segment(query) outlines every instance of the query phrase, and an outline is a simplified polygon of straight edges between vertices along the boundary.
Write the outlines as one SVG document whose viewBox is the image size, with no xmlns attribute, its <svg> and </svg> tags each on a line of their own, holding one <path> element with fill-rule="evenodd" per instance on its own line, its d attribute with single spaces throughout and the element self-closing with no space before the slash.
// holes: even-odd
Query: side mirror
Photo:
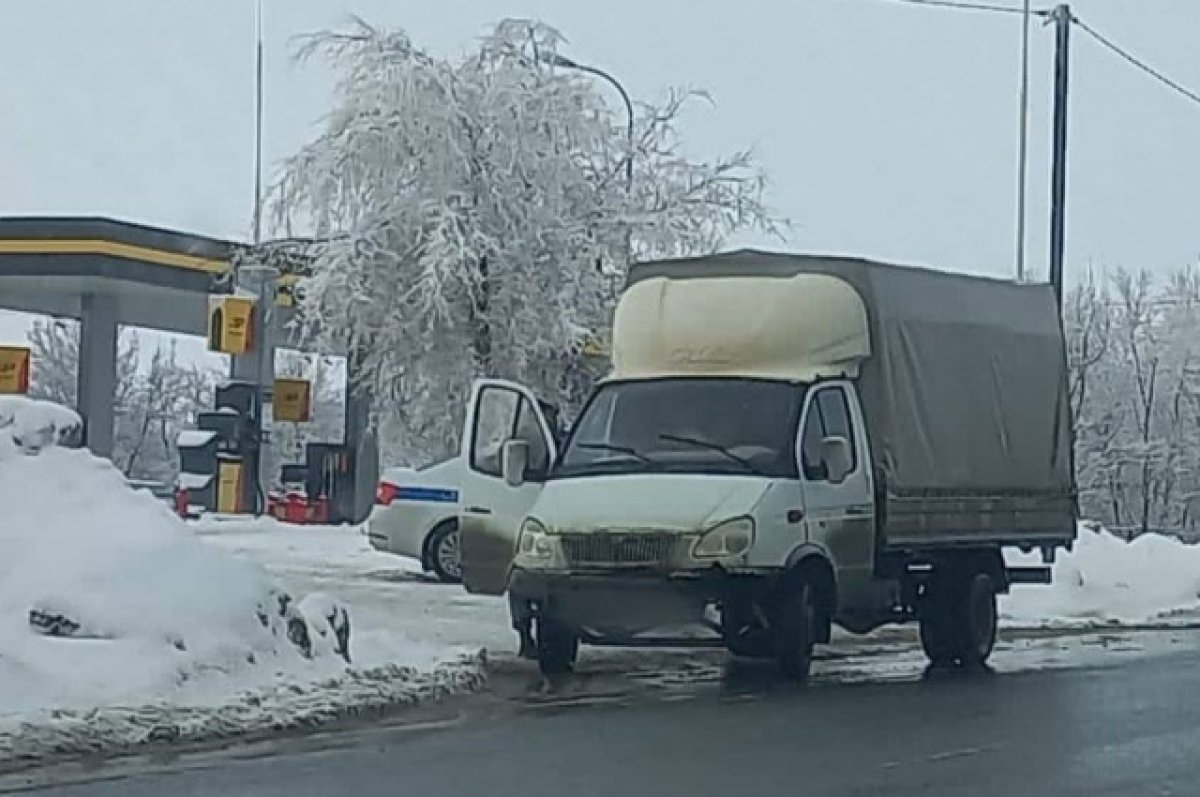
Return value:
<svg viewBox="0 0 1200 797">
<path fill-rule="evenodd" d="M 519 439 L 509 439 L 503 444 L 501 456 L 501 470 L 504 480 L 508 486 L 516 488 L 521 486 L 525 483 L 530 447 L 527 441 Z"/>
<path fill-rule="evenodd" d="M 825 466 L 828 481 L 834 484 L 841 484 L 849 474 L 853 466 L 850 442 L 843 436 L 830 436 L 823 439 L 821 444 L 822 460 Z"/>
</svg>

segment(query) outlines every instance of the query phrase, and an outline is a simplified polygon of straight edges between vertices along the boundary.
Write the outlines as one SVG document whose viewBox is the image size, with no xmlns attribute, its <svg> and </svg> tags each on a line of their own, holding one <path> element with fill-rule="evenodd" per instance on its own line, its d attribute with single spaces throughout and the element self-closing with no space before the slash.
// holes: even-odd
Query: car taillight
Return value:
<svg viewBox="0 0 1200 797">
<path fill-rule="evenodd" d="M 388 482 L 380 482 L 377 489 L 376 502 L 378 505 L 387 506 L 396 498 L 398 491 L 398 487 Z"/>
</svg>

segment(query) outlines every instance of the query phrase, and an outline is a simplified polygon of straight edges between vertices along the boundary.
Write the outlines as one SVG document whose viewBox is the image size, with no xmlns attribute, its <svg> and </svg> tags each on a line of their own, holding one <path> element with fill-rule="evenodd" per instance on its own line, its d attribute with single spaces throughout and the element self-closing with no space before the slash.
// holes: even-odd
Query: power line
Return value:
<svg viewBox="0 0 1200 797">
<path fill-rule="evenodd" d="M 1200 94 L 1184 86 L 1130 53 L 1107 37 L 1101 34 L 1072 13 L 1072 21 L 1080 28 L 1103 46 L 1127 62 L 1165 85 L 1195 103 L 1200 104 Z M 911 2 L 914 0 L 900 0 L 904 2 Z"/>
<path fill-rule="evenodd" d="M 1185 86 L 1131 53 L 1086 23 L 1072 12 L 1071 21 L 1103 46 L 1131 65 L 1155 79 L 1174 91 L 1195 103 L 1200 104 L 1200 93 Z M 1026 13 L 1024 8 L 1000 4 L 967 0 L 883 0 L 899 4 L 956 10 L 1021 15 Z M 1048 19 L 1054 12 L 1046 9 L 1030 10 L 1029 15 Z"/>
<path fill-rule="evenodd" d="M 895 3 L 936 8 L 945 8 L 963 11 L 971 11 L 1023 15 L 1023 8 L 984 2 L 973 2 L 969 0 L 887 0 Z M 1050 12 L 1042 10 L 1031 12 L 1036 16 L 1047 16 Z"/>
</svg>

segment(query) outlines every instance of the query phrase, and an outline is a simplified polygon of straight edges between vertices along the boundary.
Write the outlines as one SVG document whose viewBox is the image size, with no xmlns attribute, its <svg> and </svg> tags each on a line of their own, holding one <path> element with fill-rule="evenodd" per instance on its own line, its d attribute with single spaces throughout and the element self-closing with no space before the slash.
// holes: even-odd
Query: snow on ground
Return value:
<svg viewBox="0 0 1200 797">
<path fill-rule="evenodd" d="M 417 562 L 374 551 L 360 533 L 353 528 L 299 527 L 265 519 L 254 521 L 206 521 L 196 525 L 205 541 L 263 566 L 296 591 L 320 590 L 347 602 L 356 612 L 355 637 L 361 645 L 354 654 L 372 660 L 407 654 L 414 665 L 429 663 L 422 656 L 484 648 L 493 653 L 509 653 L 516 647 L 504 601 L 469 595 L 459 587 L 442 585 L 423 577 Z M 1018 585 L 1000 602 L 1002 621 L 1010 628 L 1168 624 L 1178 616 L 1200 617 L 1200 547 L 1159 536 L 1142 537 L 1131 544 L 1081 523 L 1075 550 L 1059 552 L 1052 585 Z M 1035 564 L 1038 556 L 1009 555 L 1011 564 Z M 399 645 L 406 654 L 394 652 L 390 646 Z"/>
<path fill-rule="evenodd" d="M 374 551 L 358 528 L 289 526 L 273 520 L 213 519 L 185 524 L 148 493 L 133 492 L 112 465 L 83 451 L 54 447 L 78 418 L 49 404 L 0 401 L 0 542 L 6 554 L 0 560 L 0 768 L 55 753 L 115 752 L 158 741 L 210 740 L 317 724 L 352 714 L 476 688 L 484 681 L 484 651 L 505 654 L 516 646 L 504 600 L 474 596 L 424 577 L 417 563 Z M 1020 586 L 1000 606 L 1009 628 L 1164 623 L 1179 615 L 1200 612 L 1200 548 L 1153 535 L 1129 544 L 1084 525 L 1074 552 L 1060 554 L 1053 586 Z M 259 622 L 255 609 L 270 602 L 277 587 L 294 596 L 313 627 L 329 605 L 347 606 L 351 619 L 349 666 L 329 649 L 312 659 L 300 655 L 276 624 Z M 31 608 L 69 616 L 79 623 L 75 638 L 46 637 L 29 627 Z"/>
<path fill-rule="evenodd" d="M 383 661 L 398 661 L 420 667 L 483 648 L 494 653 L 514 652 L 517 638 L 511 629 L 506 600 L 470 595 L 459 586 L 442 584 L 423 574 L 418 562 L 373 550 L 362 531 L 356 527 L 295 526 L 264 518 L 255 520 L 209 519 L 189 523 L 209 545 L 265 568 L 285 586 L 297 592 L 320 591 L 350 606 L 353 614 L 352 655 L 356 664 L 367 666 Z"/>
<path fill-rule="evenodd" d="M 0 545 L 5 553 L 0 559 L 0 763 L 48 754 L 131 748 L 155 739 L 204 739 L 290 726 L 478 686 L 484 676 L 477 646 L 451 646 L 384 633 L 378 607 L 363 610 L 364 634 L 356 639 L 352 606 L 351 655 L 363 654 L 349 666 L 339 655 L 322 613 L 339 600 L 306 584 L 285 584 L 314 644 L 309 657 L 289 637 L 291 615 L 280 616 L 276 577 L 251 559 L 209 545 L 149 492 L 135 492 L 112 464 L 85 451 L 58 447 L 54 443 L 79 423 L 77 416 L 55 405 L 9 398 L 0 403 Z M 55 636 L 34 628 L 33 619 L 54 618 Z"/>
<path fill-rule="evenodd" d="M 1150 534 L 1128 542 L 1084 522 L 1079 528 L 1079 536 L 1072 552 L 1059 552 L 1052 585 L 1014 586 L 1011 595 L 1002 599 L 1001 612 L 1007 624 L 1022 626 L 1057 626 L 1160 623 L 1182 615 L 1193 615 L 1200 611 L 1200 546 L 1184 544 L 1177 539 Z M 1038 562 L 1037 556 L 1017 556 L 1008 556 L 1010 564 Z"/>
</svg>

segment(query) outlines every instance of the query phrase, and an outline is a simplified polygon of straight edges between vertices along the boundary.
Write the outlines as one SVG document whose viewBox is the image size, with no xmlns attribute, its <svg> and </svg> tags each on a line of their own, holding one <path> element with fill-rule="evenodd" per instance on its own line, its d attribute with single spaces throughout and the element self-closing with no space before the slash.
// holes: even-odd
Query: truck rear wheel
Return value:
<svg viewBox="0 0 1200 797">
<path fill-rule="evenodd" d="M 944 584 L 929 597 L 929 602 L 920 620 L 920 636 L 923 649 L 932 664 L 939 667 L 954 666 L 974 667 L 984 665 L 994 649 L 998 628 L 995 582 L 987 573 L 975 573 L 968 579 Z"/>
<path fill-rule="evenodd" d="M 551 617 L 538 617 L 536 629 L 537 658 L 541 674 L 548 676 L 570 672 L 578 656 L 579 640 L 576 634 L 561 623 Z"/>
<path fill-rule="evenodd" d="M 812 586 L 805 581 L 790 588 L 778 601 L 775 614 L 775 634 L 776 656 L 781 672 L 788 678 L 802 682 L 806 681 L 810 673 L 814 641 L 816 618 Z"/>
</svg>

